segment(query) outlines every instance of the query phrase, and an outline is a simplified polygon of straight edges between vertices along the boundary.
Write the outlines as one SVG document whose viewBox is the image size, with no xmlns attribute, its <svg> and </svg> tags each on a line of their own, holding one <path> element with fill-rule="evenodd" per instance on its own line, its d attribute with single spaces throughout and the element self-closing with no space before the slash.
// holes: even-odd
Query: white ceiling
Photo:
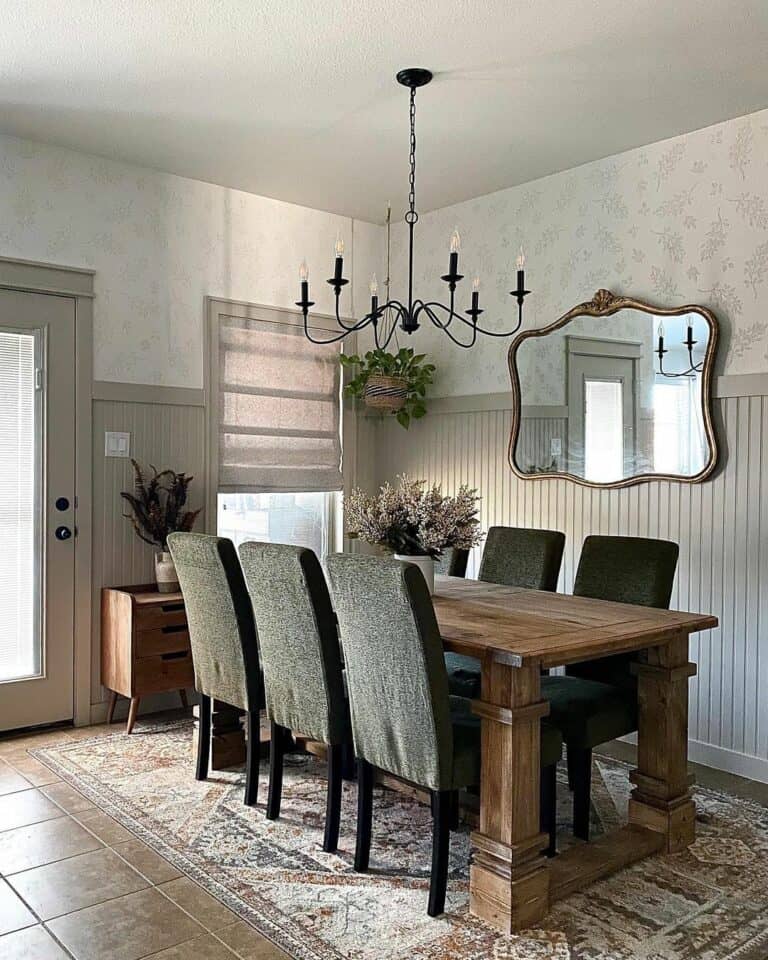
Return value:
<svg viewBox="0 0 768 960">
<path fill-rule="evenodd" d="M 306 205 L 380 222 L 389 198 L 397 214 L 405 207 L 407 187 L 407 92 L 393 81 L 397 69 L 425 65 L 437 78 L 418 95 L 418 205 L 423 212 L 768 106 L 768 2 L 761 0 L 495 0 L 165 0 L 5 0 L 0 33 L 0 132 L 57 144 Z"/>
</svg>

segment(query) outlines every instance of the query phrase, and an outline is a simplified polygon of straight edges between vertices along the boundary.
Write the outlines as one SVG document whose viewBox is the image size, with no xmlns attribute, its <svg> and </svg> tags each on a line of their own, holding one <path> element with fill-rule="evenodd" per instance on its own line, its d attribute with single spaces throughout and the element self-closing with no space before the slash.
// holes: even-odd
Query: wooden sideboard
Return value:
<svg viewBox="0 0 768 960">
<path fill-rule="evenodd" d="M 194 686 L 193 668 L 186 614 L 181 593 L 159 593 L 153 584 L 132 586 L 102 588 L 101 625 L 102 683 L 110 692 L 108 720 L 111 724 L 118 695 L 131 699 L 126 732 L 131 733 L 136 719 L 141 698 L 150 694 L 179 690 L 183 706 L 187 707 L 186 688 Z"/>
</svg>

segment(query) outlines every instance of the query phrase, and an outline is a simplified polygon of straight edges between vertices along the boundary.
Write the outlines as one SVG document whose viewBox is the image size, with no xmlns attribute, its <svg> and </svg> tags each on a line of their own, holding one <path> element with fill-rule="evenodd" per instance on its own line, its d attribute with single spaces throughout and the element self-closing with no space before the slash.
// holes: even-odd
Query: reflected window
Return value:
<svg viewBox="0 0 768 960">
<path fill-rule="evenodd" d="M 623 386 L 621 381 L 597 380 L 584 379 L 584 429 L 585 479 L 595 482 L 611 482 L 623 478 Z"/>
<path fill-rule="evenodd" d="M 696 377 L 684 377 L 677 380 L 657 379 L 653 387 L 654 447 L 654 471 L 658 473 L 690 475 L 699 472 L 703 467 L 703 458 L 706 440 L 698 401 L 699 389 Z"/>
</svg>

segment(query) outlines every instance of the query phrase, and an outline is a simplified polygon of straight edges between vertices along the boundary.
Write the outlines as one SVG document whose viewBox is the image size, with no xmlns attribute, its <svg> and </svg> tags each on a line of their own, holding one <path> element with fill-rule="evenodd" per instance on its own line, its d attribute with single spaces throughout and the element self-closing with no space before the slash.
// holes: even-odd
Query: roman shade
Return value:
<svg viewBox="0 0 768 960">
<path fill-rule="evenodd" d="M 340 383 L 339 344 L 315 345 L 305 338 L 303 328 L 288 319 L 284 322 L 219 315 L 217 396 L 219 461 L 218 492 L 320 492 L 341 490 Z"/>
</svg>

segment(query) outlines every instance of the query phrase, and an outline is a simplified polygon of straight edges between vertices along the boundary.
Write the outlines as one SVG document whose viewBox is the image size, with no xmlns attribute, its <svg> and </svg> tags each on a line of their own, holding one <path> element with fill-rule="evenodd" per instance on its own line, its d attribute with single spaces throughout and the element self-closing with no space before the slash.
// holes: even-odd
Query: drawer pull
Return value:
<svg viewBox="0 0 768 960">
<path fill-rule="evenodd" d="M 180 603 L 162 604 L 161 608 L 163 612 L 175 612 L 184 610 L 184 602 L 178 602 Z"/>
<path fill-rule="evenodd" d="M 182 632 L 187 630 L 187 624 L 182 624 L 180 625 L 169 625 L 161 627 L 161 632 L 164 634 L 168 634 L 173 633 Z"/>
<path fill-rule="evenodd" d="M 185 659 L 188 655 L 189 651 L 179 651 L 161 654 L 161 660 L 170 660 Z"/>
</svg>

